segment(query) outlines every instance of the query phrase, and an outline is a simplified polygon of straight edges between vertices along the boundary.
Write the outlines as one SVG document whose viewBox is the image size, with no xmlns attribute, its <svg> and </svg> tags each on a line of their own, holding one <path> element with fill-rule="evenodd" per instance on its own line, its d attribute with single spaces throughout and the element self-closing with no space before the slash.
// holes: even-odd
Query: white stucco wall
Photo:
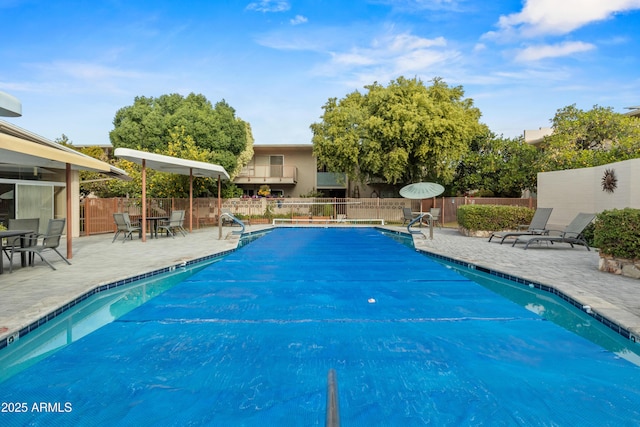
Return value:
<svg viewBox="0 0 640 427">
<path fill-rule="evenodd" d="M 627 207 L 640 208 L 640 159 L 634 159 L 590 168 L 538 173 L 538 207 L 552 207 L 553 211 L 548 223 L 549 227 L 564 228 L 579 212 L 596 213 L 615 208 L 621 209 Z M 612 194 L 602 190 L 601 181 L 606 169 L 613 169 L 617 178 L 617 188 Z"/>
</svg>

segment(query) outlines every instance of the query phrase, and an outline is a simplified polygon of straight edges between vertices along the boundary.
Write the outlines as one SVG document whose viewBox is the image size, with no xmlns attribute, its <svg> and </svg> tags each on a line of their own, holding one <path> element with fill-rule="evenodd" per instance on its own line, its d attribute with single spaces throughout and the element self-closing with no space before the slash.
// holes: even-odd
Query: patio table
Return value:
<svg viewBox="0 0 640 427">
<path fill-rule="evenodd" d="M 149 221 L 149 222 L 151 226 L 149 230 L 150 230 L 150 238 L 158 238 L 158 226 L 160 221 L 169 219 L 169 216 L 154 216 L 150 217 L 146 217 L 146 220 Z"/>
<path fill-rule="evenodd" d="M 0 232 L 0 241 L 5 238 L 15 237 L 19 237 L 23 238 L 27 235 L 35 232 L 32 230 L 5 230 Z M 21 264 L 24 268 L 26 265 L 26 253 L 22 252 L 21 255 Z M 0 274 L 3 274 L 4 270 L 3 261 L 4 260 L 0 259 Z M 0 257 L 2 256 L 0 253 Z"/>
</svg>

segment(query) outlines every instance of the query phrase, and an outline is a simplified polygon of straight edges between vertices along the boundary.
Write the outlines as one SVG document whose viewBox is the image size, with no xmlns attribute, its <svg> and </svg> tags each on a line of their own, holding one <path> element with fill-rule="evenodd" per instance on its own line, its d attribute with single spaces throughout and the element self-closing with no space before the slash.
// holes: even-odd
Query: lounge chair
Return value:
<svg viewBox="0 0 640 427">
<path fill-rule="evenodd" d="M 528 235 L 542 235 L 547 233 L 546 225 L 551 214 L 553 208 L 538 208 L 535 212 L 530 224 L 528 226 L 524 225 L 519 226 L 519 231 L 504 231 L 492 233 L 489 239 L 489 243 L 495 237 L 501 239 L 499 244 L 502 244 L 505 239 Z"/>
<path fill-rule="evenodd" d="M 140 238 L 141 236 L 142 228 L 138 225 L 132 225 L 130 218 L 128 213 L 114 213 L 113 215 L 114 221 L 116 225 L 116 231 L 112 241 L 113 244 L 120 233 L 124 233 L 123 244 L 129 237 L 132 241 L 133 237 L 132 236 L 133 232 L 138 232 Z"/>
<path fill-rule="evenodd" d="M 16 253 L 24 253 L 37 255 L 48 265 L 54 270 L 57 270 L 48 260 L 43 257 L 42 253 L 48 250 L 52 250 L 56 253 L 69 265 L 72 264 L 56 249 L 60 246 L 60 241 L 65 225 L 66 219 L 51 219 L 49 222 L 46 234 L 42 235 L 38 234 L 34 234 L 29 237 L 30 241 L 28 245 L 20 246 L 13 246 L 11 250 L 10 263 L 10 272 L 12 272 L 13 262 L 13 255 Z M 42 244 L 37 244 L 39 238 L 42 238 Z"/>
<path fill-rule="evenodd" d="M 592 222 L 596 215 L 588 213 L 579 213 L 563 231 L 549 230 L 547 234 L 541 235 L 526 235 L 518 236 L 512 246 L 515 246 L 516 243 L 525 243 L 524 249 L 527 249 L 531 243 L 535 242 L 566 243 L 570 244 L 572 248 L 577 244 L 585 246 L 589 251 L 590 249 L 583 235 L 584 229 Z M 551 234 L 553 233 L 560 233 L 558 234 Z"/>
</svg>

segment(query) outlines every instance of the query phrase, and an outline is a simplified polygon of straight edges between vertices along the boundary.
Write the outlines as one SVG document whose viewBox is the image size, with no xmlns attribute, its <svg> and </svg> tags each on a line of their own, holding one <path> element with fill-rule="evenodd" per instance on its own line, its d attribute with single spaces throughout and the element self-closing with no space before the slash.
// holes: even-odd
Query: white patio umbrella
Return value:
<svg viewBox="0 0 640 427">
<path fill-rule="evenodd" d="M 400 190 L 400 195 L 405 198 L 419 200 L 435 197 L 443 193 L 445 189 L 442 185 L 436 183 L 426 182 L 420 182 L 407 185 Z"/>
<path fill-rule="evenodd" d="M 420 205 L 420 216 L 422 216 L 422 200 L 438 196 L 444 192 L 444 187 L 440 184 L 428 182 L 420 182 L 407 185 L 400 190 L 400 195 L 405 198 L 416 200 L 421 200 Z M 433 239 L 433 227 L 429 226 L 430 239 Z"/>
<path fill-rule="evenodd" d="M 428 182 L 421 182 L 417 183 L 410 184 L 400 189 L 400 195 L 405 198 L 416 200 L 421 200 L 420 205 L 420 214 L 422 217 L 422 200 L 430 198 L 435 197 L 443 193 L 445 189 L 442 185 L 436 183 Z"/>
</svg>

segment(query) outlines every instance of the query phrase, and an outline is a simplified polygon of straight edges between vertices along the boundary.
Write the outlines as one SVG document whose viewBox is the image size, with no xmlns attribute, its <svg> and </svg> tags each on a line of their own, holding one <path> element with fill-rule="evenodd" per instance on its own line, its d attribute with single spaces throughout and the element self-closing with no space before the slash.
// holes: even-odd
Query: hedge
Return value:
<svg viewBox="0 0 640 427">
<path fill-rule="evenodd" d="M 640 209 L 626 208 L 621 210 L 617 209 L 604 211 L 597 215 L 597 219 L 594 225 L 594 246 L 598 248 L 602 254 L 620 258 L 633 259 L 640 259 Z"/>
<path fill-rule="evenodd" d="M 458 207 L 457 214 L 457 218 L 459 226 L 472 231 L 490 231 L 515 230 L 521 225 L 528 225 L 533 217 L 535 210 L 529 208 L 518 206 L 496 205 L 463 205 Z"/>
</svg>

